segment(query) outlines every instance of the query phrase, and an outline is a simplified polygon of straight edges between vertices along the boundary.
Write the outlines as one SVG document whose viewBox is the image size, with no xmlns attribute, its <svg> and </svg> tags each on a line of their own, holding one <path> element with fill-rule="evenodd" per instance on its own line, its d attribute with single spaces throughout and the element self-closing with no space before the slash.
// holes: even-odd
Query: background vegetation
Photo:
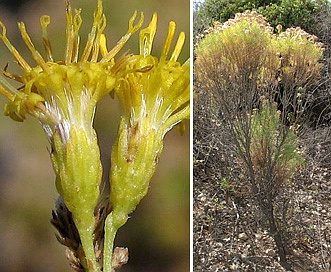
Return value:
<svg viewBox="0 0 331 272">
<path fill-rule="evenodd" d="M 204 29 L 207 25 L 211 25 L 215 21 L 224 22 L 231 18 L 233 18 L 236 13 L 245 11 L 246 10 L 255 10 L 265 17 L 272 27 L 276 27 L 279 23 L 285 28 L 294 27 L 298 26 L 315 35 L 316 27 L 316 17 L 320 16 L 321 13 L 325 13 L 329 6 L 329 2 L 326 0 L 319 0 L 315 1 L 309 0 L 278 0 L 272 1 L 270 0 L 266 1 L 254 0 L 250 1 L 242 0 L 206 0 L 201 3 L 195 3 L 200 6 L 200 9 L 196 8 L 195 31 L 197 33 Z M 203 20 L 203 24 L 201 24 L 201 20 Z"/>
<path fill-rule="evenodd" d="M 47 149 L 49 145 L 39 124 L 32 118 L 28 118 L 24 124 L 16 123 L 4 116 L 0 117 L 0 270 L 5 272 L 44 271 L 51 272 L 70 271 L 64 252 L 65 248 L 56 241 L 55 230 L 50 224 L 51 214 L 57 195 L 54 182 L 54 176 Z M 120 246 L 128 246 L 130 253 L 129 263 L 120 271 L 189 271 L 189 136 L 189 128 L 182 138 L 176 129 L 169 133 L 165 139 L 165 147 L 158 170 L 151 183 L 150 191 L 130 220 L 120 232 L 116 244 Z M 159 13 L 159 27 L 156 35 L 155 54 L 159 54 L 164 41 L 169 20 L 174 20 L 177 24 L 177 32 L 186 31 L 187 39 L 180 61 L 186 60 L 189 56 L 189 1 L 178 2 L 174 0 L 166 1 L 108 1 L 103 2 L 107 19 L 107 32 L 109 48 L 127 31 L 128 20 L 135 10 L 144 11 L 146 27 L 154 11 Z M 24 21 L 37 47 L 43 49 L 39 21 L 40 16 L 46 14 L 51 15 L 50 37 L 57 60 L 64 56 L 65 12 L 64 1 L 49 0 L 45 1 L 31 0 L 29 1 L 7 1 L 15 4 L 10 10 L 4 5 L 6 1 L 1 1 L 0 8 L 0 18 L 6 25 L 9 38 L 17 46 L 24 57 L 30 58 L 30 54 L 22 42 L 17 26 L 17 21 Z M 95 126 L 98 132 L 105 169 L 105 179 L 108 175 L 110 149 L 115 139 L 118 119 L 118 106 L 116 101 L 107 96 L 98 107 Z M 97 1 L 71 0 L 71 5 L 77 8 L 82 7 L 83 24 L 81 36 L 84 41 L 91 27 L 92 15 Z M 8 61 L 10 71 L 15 72 L 15 64 L 4 46 L 0 43 L 0 67 L 4 67 Z M 130 48 L 132 53 L 138 51 L 138 40 L 136 34 L 123 52 Z M 5 103 L 4 99 L 0 99 L 0 112 Z"/>
</svg>

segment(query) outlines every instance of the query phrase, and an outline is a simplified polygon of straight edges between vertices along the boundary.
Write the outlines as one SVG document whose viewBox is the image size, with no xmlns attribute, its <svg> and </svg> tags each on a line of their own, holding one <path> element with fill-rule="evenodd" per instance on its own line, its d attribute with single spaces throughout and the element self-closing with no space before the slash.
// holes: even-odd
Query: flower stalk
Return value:
<svg viewBox="0 0 331 272">
<path fill-rule="evenodd" d="M 137 55 L 125 55 L 119 58 L 114 59 L 124 45 L 132 35 L 141 28 L 144 18 L 143 13 L 135 25 L 136 11 L 129 22 L 128 31 L 110 51 L 106 47 L 106 37 L 103 33 L 106 26 L 106 18 L 103 12 L 102 1 L 98 0 L 91 31 L 81 55 L 79 55 L 80 41 L 79 31 L 82 23 L 80 10 L 73 11 L 67 1 L 66 8 L 66 17 L 67 21 L 65 55 L 64 60 L 55 62 L 47 30 L 50 20 L 48 16 L 41 17 L 40 21 L 46 58 L 38 52 L 29 36 L 24 23 L 18 23 L 23 40 L 30 51 L 37 65 L 33 67 L 25 60 L 7 38 L 5 25 L 0 21 L 2 32 L 0 37 L 23 70 L 23 74 L 19 76 L 11 74 L 4 69 L 0 78 L 0 93 L 9 100 L 5 107 L 5 114 L 15 120 L 23 122 L 28 114 L 38 119 L 50 143 L 50 157 L 56 177 L 56 188 L 60 196 L 60 203 L 53 215 L 52 224 L 58 228 L 60 234 L 59 241 L 68 247 L 71 252 L 69 258 L 75 271 L 102 271 L 111 272 L 119 264 L 113 264 L 113 246 L 117 230 L 126 223 L 128 217 L 147 193 L 150 180 L 156 169 L 163 147 L 163 138 L 170 129 L 189 117 L 189 63 L 181 65 L 177 60 L 184 44 L 185 35 L 181 32 L 172 54 L 168 56 L 173 42 L 176 25 L 171 22 L 160 58 L 150 55 L 157 27 L 157 17 L 155 13 L 148 27 L 140 31 L 139 42 L 141 52 Z M 103 172 L 96 132 L 93 127 L 94 114 L 98 101 L 107 94 L 116 95 L 120 101 L 123 111 L 120 122 L 117 139 L 112 149 L 110 182 L 111 191 L 109 196 L 111 207 L 107 201 L 100 207 L 102 188 L 101 180 Z M 17 81 L 23 85 L 17 90 L 8 81 L 6 77 Z M 126 254 L 124 250 L 116 250 L 117 254 Z M 71 220 L 75 226 L 70 225 Z"/>
</svg>

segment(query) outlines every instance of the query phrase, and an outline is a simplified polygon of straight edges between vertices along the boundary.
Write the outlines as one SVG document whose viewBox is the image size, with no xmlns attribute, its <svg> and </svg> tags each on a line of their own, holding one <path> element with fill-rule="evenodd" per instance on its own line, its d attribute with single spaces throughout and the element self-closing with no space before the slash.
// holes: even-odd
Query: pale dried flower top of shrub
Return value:
<svg viewBox="0 0 331 272">
<path fill-rule="evenodd" d="M 272 34 L 274 30 L 266 20 L 266 18 L 259 14 L 255 11 L 246 10 L 245 12 L 241 13 L 237 13 L 233 19 L 230 19 L 224 23 L 223 24 L 217 21 L 212 24 L 215 25 L 207 30 L 208 33 L 213 32 L 219 32 L 223 30 L 231 27 L 240 22 L 245 21 L 249 23 L 250 24 L 254 23 L 253 22 L 258 24 L 261 29 L 263 29 Z"/>
<path fill-rule="evenodd" d="M 321 50 L 324 51 L 323 44 L 324 43 L 318 42 L 317 41 L 317 36 L 310 34 L 305 31 L 299 27 L 290 27 L 292 28 L 287 28 L 285 32 L 280 33 L 279 37 L 282 38 L 290 38 L 294 40 L 305 41 L 306 41 L 314 45 L 316 48 Z"/>
<path fill-rule="evenodd" d="M 219 33 L 226 29 L 232 27 L 238 23 L 245 21 L 250 25 L 253 23 L 257 23 L 261 29 L 271 34 L 275 33 L 274 32 L 274 28 L 267 22 L 266 18 L 259 14 L 255 11 L 246 10 L 245 12 L 241 13 L 237 13 L 233 19 L 230 19 L 223 23 L 216 21 L 213 24 L 213 26 L 206 29 L 203 34 L 199 34 L 197 37 L 198 41 L 204 38 L 209 34 L 214 33 Z M 317 41 L 317 37 L 308 33 L 299 27 L 294 27 L 288 28 L 282 32 L 282 26 L 278 25 L 276 28 L 280 38 L 290 38 L 294 40 L 298 40 L 307 41 L 312 44 L 318 49 L 324 52 L 323 43 Z M 246 30 L 246 34 L 247 32 L 250 30 Z"/>
</svg>

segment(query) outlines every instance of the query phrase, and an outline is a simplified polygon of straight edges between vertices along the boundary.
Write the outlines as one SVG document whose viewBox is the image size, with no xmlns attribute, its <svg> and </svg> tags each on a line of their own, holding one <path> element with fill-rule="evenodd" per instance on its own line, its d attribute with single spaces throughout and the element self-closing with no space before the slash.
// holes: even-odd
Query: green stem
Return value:
<svg viewBox="0 0 331 272">
<path fill-rule="evenodd" d="M 86 260 L 86 265 L 83 267 L 85 268 L 87 272 L 101 272 L 100 268 L 96 260 L 96 257 L 94 249 L 93 236 L 93 228 L 90 227 L 85 224 L 79 224 L 76 220 L 76 225 L 80 236 L 81 242 L 84 252 Z"/>
<path fill-rule="evenodd" d="M 117 230 L 114 227 L 112 221 L 112 214 L 111 214 L 106 218 L 105 227 L 104 249 L 103 258 L 103 268 L 104 272 L 111 272 L 112 270 L 112 258 L 114 241 L 116 234 Z"/>
<path fill-rule="evenodd" d="M 113 254 L 114 242 L 118 229 L 126 223 L 127 219 L 127 215 L 123 213 L 116 210 L 115 210 L 109 214 L 106 219 L 105 224 L 105 229 L 104 227 L 105 233 L 104 243 L 103 262 L 103 272 L 112 272 L 112 258 Z"/>
</svg>

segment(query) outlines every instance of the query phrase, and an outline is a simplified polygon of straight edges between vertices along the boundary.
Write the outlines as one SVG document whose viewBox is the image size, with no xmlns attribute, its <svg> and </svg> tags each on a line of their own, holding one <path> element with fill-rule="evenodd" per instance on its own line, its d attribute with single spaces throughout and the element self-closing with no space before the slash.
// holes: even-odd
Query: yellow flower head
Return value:
<svg viewBox="0 0 331 272">
<path fill-rule="evenodd" d="M 106 38 L 103 32 L 106 26 L 106 19 L 103 13 L 102 1 L 99 0 L 94 16 L 92 28 L 81 56 L 79 56 L 80 40 L 79 31 L 82 21 L 80 10 L 75 10 L 74 15 L 70 6 L 67 2 L 66 13 L 67 22 L 66 31 L 66 44 L 64 60 L 55 62 L 53 58 L 51 45 L 47 33 L 47 27 L 50 22 L 50 16 L 43 16 L 40 20 L 44 45 L 46 53 L 46 59 L 37 51 L 28 34 L 24 23 L 19 23 L 19 28 L 23 39 L 38 66 L 32 68 L 24 59 L 7 38 L 6 33 L 6 28 L 1 21 L 2 33 L 0 37 L 23 70 L 23 76 L 15 76 L 3 70 L 4 75 L 23 84 L 21 88 L 17 90 L 13 87 L 1 76 L 0 81 L 0 92 L 11 100 L 5 107 L 5 114 L 18 121 L 23 121 L 27 114 L 35 116 L 42 122 L 45 130 L 51 137 L 55 128 L 63 128 L 62 135 L 64 139 L 68 136 L 68 131 L 73 124 L 87 128 L 91 123 L 95 107 L 98 100 L 114 88 L 117 78 L 123 75 L 128 58 L 124 57 L 115 62 L 114 58 L 132 34 L 140 28 L 144 19 L 142 14 L 138 23 L 133 25 L 137 14 L 135 12 L 129 23 L 129 28 L 127 32 L 112 50 L 108 51 L 106 47 Z"/>
<path fill-rule="evenodd" d="M 140 32 L 140 54 L 131 56 L 127 66 L 128 73 L 121 79 L 115 90 L 124 111 L 119 129 L 117 143 L 113 146 L 112 153 L 111 184 L 111 199 L 113 207 L 113 222 L 118 222 L 117 226 L 121 226 L 147 192 L 150 180 L 155 170 L 163 148 L 163 137 L 172 127 L 185 119 L 189 118 L 190 95 L 189 86 L 189 65 L 187 61 L 183 66 L 177 60 L 184 44 L 185 34 L 181 33 L 170 57 L 168 57 L 173 40 L 176 26 L 174 22 L 170 22 L 166 39 L 160 58 L 151 55 L 152 46 L 157 26 L 157 15 L 154 14 L 149 26 Z"/>
<path fill-rule="evenodd" d="M 140 54 L 132 56 L 127 65 L 128 69 L 132 73 L 127 73 L 115 90 L 116 93 L 120 100 L 126 116 L 132 126 L 139 124 L 140 130 L 144 130 L 148 135 L 148 130 L 151 129 L 158 131 L 162 136 L 176 124 L 185 119 L 189 118 L 189 101 L 190 97 L 189 86 L 189 65 L 188 60 L 183 66 L 177 61 L 183 46 L 185 39 L 185 33 L 181 32 L 172 54 L 168 57 L 169 53 L 174 37 L 176 25 L 173 21 L 169 23 L 168 33 L 163 48 L 160 58 L 151 55 L 152 46 L 157 27 L 157 16 L 155 13 L 148 27 L 140 31 Z"/>
</svg>

